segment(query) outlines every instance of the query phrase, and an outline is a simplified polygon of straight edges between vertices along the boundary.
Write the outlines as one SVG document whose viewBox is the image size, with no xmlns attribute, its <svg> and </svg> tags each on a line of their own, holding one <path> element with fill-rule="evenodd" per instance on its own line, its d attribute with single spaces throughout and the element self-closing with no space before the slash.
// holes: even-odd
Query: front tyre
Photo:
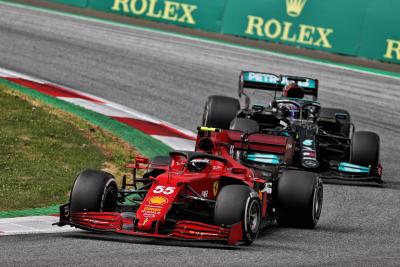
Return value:
<svg viewBox="0 0 400 267">
<path fill-rule="evenodd" d="M 256 238 L 259 232 L 261 221 L 261 205 L 257 194 L 255 191 L 244 185 L 227 185 L 221 189 L 217 197 L 214 213 L 214 222 L 216 225 L 229 226 L 242 221 L 243 239 L 245 245 L 250 245 Z"/>
<path fill-rule="evenodd" d="M 350 154 L 350 159 L 351 163 L 367 167 L 377 168 L 379 163 L 380 145 L 380 139 L 378 135 L 373 132 L 363 131 L 359 131 L 354 133 Z"/>
<path fill-rule="evenodd" d="M 114 176 L 106 172 L 95 170 L 85 170 L 79 174 L 74 183 L 70 197 L 70 206 L 71 212 L 111 212 L 115 211 L 117 198 L 116 194 L 117 186 Z"/>
<path fill-rule="evenodd" d="M 288 227 L 294 227 L 312 229 L 317 225 L 322 210 L 323 192 L 323 187 L 321 179 L 316 174 L 302 171 L 289 170 L 284 172 L 279 179 L 277 192 L 278 194 L 279 217 L 277 221 L 278 225 Z"/>
</svg>

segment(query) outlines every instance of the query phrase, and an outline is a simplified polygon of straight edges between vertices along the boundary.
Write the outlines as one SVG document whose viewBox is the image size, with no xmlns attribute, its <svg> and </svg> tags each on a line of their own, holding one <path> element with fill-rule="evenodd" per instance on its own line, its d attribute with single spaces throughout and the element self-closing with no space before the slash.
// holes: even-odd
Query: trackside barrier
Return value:
<svg viewBox="0 0 400 267">
<path fill-rule="evenodd" d="M 50 0 L 47 2 L 54 2 L 69 5 L 78 7 L 85 8 L 88 6 L 88 0 Z"/>
<path fill-rule="evenodd" d="M 253 0 L 249 1 L 237 0 L 229 0 L 225 10 L 221 33 L 269 41 L 341 54 L 361 57 L 396 63 L 400 63 L 400 17 L 397 12 L 400 8 L 400 1 L 396 0 L 277 0 Z"/>
<path fill-rule="evenodd" d="M 264 0 L 47 0 L 61 3 L 129 16 L 135 17 L 207 31 L 284 44 L 342 54 L 395 63 L 400 63 L 400 17 L 398 13 L 400 6 L 400 0 Z"/>
<path fill-rule="evenodd" d="M 214 32 L 220 32 L 222 24 L 222 16 L 225 5 L 225 0 L 148 0 L 88 0 L 88 7 L 93 9 L 116 13 L 118 14 L 142 18 L 155 21 L 167 23 Z"/>
</svg>

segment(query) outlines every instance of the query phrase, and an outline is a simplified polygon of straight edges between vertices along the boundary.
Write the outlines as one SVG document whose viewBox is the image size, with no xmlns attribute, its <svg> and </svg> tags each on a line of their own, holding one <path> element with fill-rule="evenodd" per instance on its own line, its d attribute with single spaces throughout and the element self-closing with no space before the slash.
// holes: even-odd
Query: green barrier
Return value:
<svg viewBox="0 0 400 267">
<path fill-rule="evenodd" d="M 86 8 L 88 3 L 88 0 L 47 0 L 47 2 L 54 2 L 69 5 L 84 8 Z"/>
<path fill-rule="evenodd" d="M 369 0 L 366 9 L 366 13 L 363 28 L 363 34 L 360 40 L 360 49 L 356 55 L 363 57 L 382 60 L 396 63 L 400 63 L 400 19 L 399 15 L 400 5 L 400 1 L 396 0 Z"/>
<path fill-rule="evenodd" d="M 96 10 L 124 15 L 208 31 L 267 41 L 280 43 L 341 54 L 361 57 L 395 63 L 400 63 L 400 18 L 397 14 L 400 7 L 400 0 L 331 0 L 254 0 L 248 1 L 238 0 L 107 0 L 48 0 L 50 1 L 90 8 Z"/>
<path fill-rule="evenodd" d="M 223 21 L 222 33 L 297 46 L 343 54 L 400 63 L 400 18 L 396 14 L 400 8 L 400 2 L 396 0 L 388 0 L 384 1 L 376 0 L 337 0 L 333 1 L 319 0 L 254 0 L 247 2 L 240 0 L 228 0 Z"/>
<path fill-rule="evenodd" d="M 222 16 L 225 4 L 225 0 L 202 1 L 196 0 L 173 0 L 169 1 L 165 0 L 89 0 L 88 7 L 93 9 L 146 19 L 167 23 L 214 32 L 219 32 L 221 28 Z"/>
</svg>

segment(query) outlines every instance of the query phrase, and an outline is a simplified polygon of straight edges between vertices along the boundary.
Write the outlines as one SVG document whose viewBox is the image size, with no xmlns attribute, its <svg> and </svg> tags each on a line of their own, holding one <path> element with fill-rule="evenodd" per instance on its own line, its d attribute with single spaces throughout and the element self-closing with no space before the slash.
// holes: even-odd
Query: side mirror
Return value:
<svg viewBox="0 0 400 267">
<path fill-rule="evenodd" d="M 149 159 L 145 157 L 140 156 L 136 156 L 135 160 L 136 164 L 147 164 L 149 163 Z"/>
<path fill-rule="evenodd" d="M 149 164 L 149 159 L 145 157 L 139 155 L 135 157 L 135 163 L 133 164 L 129 164 L 125 167 L 129 168 L 134 169 L 135 172 L 135 169 L 146 169 L 148 164 Z"/>
<path fill-rule="evenodd" d="M 252 109 L 256 112 L 263 112 L 265 108 L 265 107 L 261 105 L 255 104 L 256 105 L 252 105 Z"/>
<path fill-rule="evenodd" d="M 335 118 L 337 121 L 340 120 L 344 120 L 348 119 L 348 118 L 347 114 L 343 113 L 335 113 Z"/>
</svg>

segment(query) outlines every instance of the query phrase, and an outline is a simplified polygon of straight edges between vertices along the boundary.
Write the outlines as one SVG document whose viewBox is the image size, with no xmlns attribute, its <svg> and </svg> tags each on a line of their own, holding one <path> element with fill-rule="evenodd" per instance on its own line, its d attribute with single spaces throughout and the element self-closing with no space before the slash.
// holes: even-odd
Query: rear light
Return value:
<svg viewBox="0 0 400 267">
<path fill-rule="evenodd" d="M 383 173 L 383 168 L 380 162 L 378 165 L 378 174 L 381 178 Z"/>
</svg>

